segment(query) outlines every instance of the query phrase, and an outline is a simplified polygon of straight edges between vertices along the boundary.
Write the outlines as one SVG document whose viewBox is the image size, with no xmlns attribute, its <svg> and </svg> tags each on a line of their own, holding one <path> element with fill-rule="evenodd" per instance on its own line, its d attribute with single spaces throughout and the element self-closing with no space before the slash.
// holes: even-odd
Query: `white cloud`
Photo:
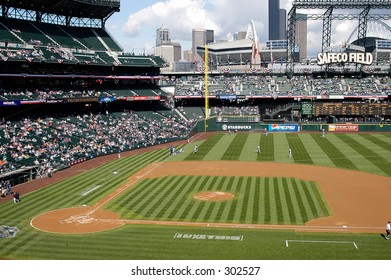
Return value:
<svg viewBox="0 0 391 280">
<path fill-rule="evenodd" d="M 267 1 L 241 0 L 239 4 L 238 0 L 167 0 L 158 2 L 150 6 L 129 15 L 126 24 L 123 25 L 122 30 L 128 38 L 135 38 L 141 35 L 147 30 L 155 30 L 162 25 L 170 29 L 172 39 L 180 41 L 191 41 L 191 29 L 197 28 L 214 29 L 216 38 L 225 38 L 228 33 L 247 30 L 247 26 L 251 19 L 254 19 L 258 34 L 264 42 L 267 38 L 267 30 L 264 23 L 267 21 Z M 150 35 L 154 36 L 151 31 Z"/>
<path fill-rule="evenodd" d="M 172 38 L 176 38 L 180 40 L 187 40 L 191 39 L 191 30 L 194 28 L 205 28 L 218 30 L 219 26 L 214 22 L 205 8 L 205 0 L 169 0 L 164 2 L 161 1 L 151 6 L 129 15 L 128 20 L 123 29 L 126 35 L 130 37 L 136 37 L 138 36 L 147 29 L 151 29 L 155 30 L 162 25 L 170 29 Z"/>
<path fill-rule="evenodd" d="M 138 48 L 138 49 L 147 48 L 152 50 L 155 40 L 155 31 L 162 25 L 170 29 L 171 37 L 174 41 L 181 41 L 183 50 L 189 48 L 191 40 L 191 29 L 196 28 L 214 29 L 216 39 L 226 39 L 228 34 L 232 34 L 239 31 L 246 31 L 250 20 L 254 20 L 261 45 L 264 45 L 268 37 L 268 0 L 262 0 L 258 1 L 250 0 L 161 0 L 154 4 L 138 11 L 128 15 L 127 22 L 122 24 L 122 30 L 125 36 L 120 41 L 126 41 L 123 46 L 127 49 Z M 322 20 L 308 20 L 308 51 L 309 55 L 314 55 L 322 49 Z M 339 44 L 347 40 L 350 34 L 357 24 L 357 21 L 332 21 L 332 45 Z M 293 0 L 281 0 L 280 7 L 286 9 L 287 13 L 291 10 Z M 297 10 L 300 12 L 311 14 L 321 14 L 325 12 L 324 10 Z"/>
</svg>

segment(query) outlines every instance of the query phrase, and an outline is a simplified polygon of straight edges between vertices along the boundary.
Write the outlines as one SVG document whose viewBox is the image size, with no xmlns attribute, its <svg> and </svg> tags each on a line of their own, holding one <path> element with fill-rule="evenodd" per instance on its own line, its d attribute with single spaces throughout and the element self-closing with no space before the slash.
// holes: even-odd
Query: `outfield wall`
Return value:
<svg viewBox="0 0 391 280">
<path fill-rule="evenodd" d="M 199 121 L 196 128 L 197 132 L 214 131 L 254 131 L 267 129 L 270 132 L 297 132 L 302 131 L 311 132 L 320 131 L 323 129 L 330 132 L 391 132 L 391 124 L 352 124 L 348 123 L 344 124 L 315 124 L 317 123 L 309 124 L 290 123 L 278 124 L 268 124 L 256 122 L 217 122 L 217 118 L 212 118 L 205 121 Z"/>
</svg>

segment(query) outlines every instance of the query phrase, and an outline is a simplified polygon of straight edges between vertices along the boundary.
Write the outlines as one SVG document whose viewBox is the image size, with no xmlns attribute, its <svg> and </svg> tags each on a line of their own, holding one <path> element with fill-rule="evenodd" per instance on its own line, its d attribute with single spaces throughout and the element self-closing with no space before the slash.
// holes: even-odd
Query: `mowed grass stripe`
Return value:
<svg viewBox="0 0 391 280">
<path fill-rule="evenodd" d="M 312 189 L 314 196 L 315 194 L 315 201 L 317 201 L 320 208 L 320 215 L 323 216 L 331 216 L 331 212 L 328 206 L 326 201 L 322 195 L 321 196 L 321 192 L 318 186 L 315 182 L 311 181 L 310 183 L 311 187 L 311 191 Z"/>
<path fill-rule="evenodd" d="M 383 140 L 378 137 L 372 134 L 357 134 L 361 137 L 366 139 L 370 141 L 374 144 L 389 152 L 391 152 L 391 143 Z"/>
<path fill-rule="evenodd" d="M 189 204 L 190 207 L 187 215 L 185 219 L 183 220 L 188 221 L 195 221 L 196 219 L 195 217 L 198 215 L 201 210 L 205 205 L 205 202 L 203 201 L 196 201 L 193 198 Z M 197 191 L 200 192 L 204 192 L 206 186 L 211 177 L 207 176 L 203 178 L 205 180 L 203 180 L 201 188 Z"/>
<path fill-rule="evenodd" d="M 231 189 L 235 179 L 235 177 L 229 177 L 225 176 L 223 182 L 222 180 L 223 186 L 223 190 L 226 190 L 227 192 L 231 192 Z M 220 203 L 218 210 L 214 218 L 216 219 L 214 220 L 222 220 L 223 218 L 224 210 L 226 207 L 226 203 Z"/>
<path fill-rule="evenodd" d="M 179 211 L 178 213 L 179 214 L 175 216 L 177 220 L 185 220 L 188 215 L 190 210 L 191 210 L 195 203 L 195 201 L 191 201 L 190 203 L 184 203 L 184 208 Z M 199 176 L 196 182 L 196 184 L 192 189 L 193 193 L 196 193 L 203 189 L 206 181 L 208 180 L 208 177 L 206 176 Z"/>
<path fill-rule="evenodd" d="M 129 191 L 121 200 L 119 200 L 117 204 L 121 206 L 120 210 L 117 210 L 120 217 L 124 218 L 139 217 L 145 217 L 143 216 L 135 215 L 139 209 L 144 209 L 150 205 L 152 201 L 147 199 L 152 199 L 154 194 L 158 192 L 158 187 L 167 179 L 164 177 L 156 178 L 151 180 L 146 179 L 140 182 L 134 189 Z M 114 203 L 110 203 L 111 206 Z"/>
<path fill-rule="evenodd" d="M 237 209 L 238 201 L 239 201 L 237 197 L 234 199 L 227 202 L 231 204 L 228 212 L 228 216 L 226 220 L 226 222 L 234 222 L 235 214 L 235 213 Z M 240 188 L 244 185 L 243 184 L 244 177 L 240 176 L 242 177 L 238 177 L 238 181 L 234 184 L 233 188 L 233 192 L 236 194 L 240 193 L 236 191 L 238 187 L 239 188 Z"/>
<path fill-rule="evenodd" d="M 238 160 L 246 141 L 248 137 L 248 134 L 246 133 L 238 133 L 240 134 L 236 134 L 235 138 L 233 140 L 226 150 L 226 151 L 221 159 L 224 160 Z"/>
<path fill-rule="evenodd" d="M 256 149 L 259 144 L 260 146 L 260 133 L 249 133 L 246 141 L 242 150 L 241 154 L 239 158 L 240 161 L 256 161 L 258 156 L 257 152 L 256 154 Z"/>
<path fill-rule="evenodd" d="M 185 193 L 183 195 L 184 200 L 178 200 L 179 206 L 178 210 L 170 215 L 174 221 L 181 221 L 185 218 L 187 214 L 190 209 L 188 201 L 192 199 L 192 195 L 198 192 L 199 192 L 199 190 L 203 188 L 203 181 L 206 179 L 201 176 L 194 176 L 195 180 L 193 181 L 192 182 L 191 189 L 187 188 Z"/>
<path fill-rule="evenodd" d="M 223 222 L 229 222 L 229 216 L 231 212 L 231 208 L 233 201 L 234 200 L 230 200 L 225 202 L 224 205 L 224 210 L 222 211 L 221 220 Z M 227 190 L 227 191 L 232 193 L 236 195 L 236 187 L 238 184 L 239 178 L 241 177 L 232 177 L 232 184 L 228 185 Z"/>
<path fill-rule="evenodd" d="M 275 160 L 274 149 L 274 135 L 272 134 L 268 134 L 268 136 L 266 136 L 262 135 L 260 141 L 261 153 L 258 155 L 257 160 L 260 161 L 273 161 Z"/>
<path fill-rule="evenodd" d="M 386 159 L 391 159 L 391 144 L 387 142 L 382 141 L 373 135 L 360 134 L 356 134 L 354 138 L 354 139 L 358 141 L 364 146 L 368 148 L 373 152 L 380 155 Z"/>
<path fill-rule="evenodd" d="M 340 151 L 337 146 L 336 146 L 326 138 L 322 139 L 323 138 L 320 138 L 318 134 L 310 134 L 311 136 L 314 140 L 318 144 L 319 148 L 323 150 L 334 164 L 336 167 L 341 168 L 356 170 L 358 170 L 357 166 Z"/>
<path fill-rule="evenodd" d="M 220 220 L 217 217 L 220 210 L 221 206 L 223 203 L 218 203 L 212 210 L 210 214 L 206 217 L 206 221 L 212 222 L 213 221 Z M 219 180 L 220 179 L 218 183 L 221 189 L 221 191 L 227 191 L 227 186 L 229 182 L 227 181 L 229 181 L 227 176 L 219 176 Z"/>
<path fill-rule="evenodd" d="M 181 198 L 185 201 L 187 196 L 188 196 L 189 190 L 188 186 L 192 186 L 194 183 L 197 177 L 193 176 L 189 176 L 180 184 L 177 193 L 173 196 L 176 197 Z M 178 199 L 176 199 L 167 210 L 165 215 L 162 216 L 162 219 L 166 219 L 170 220 L 174 218 L 176 214 L 179 210 L 183 202 L 182 200 Z"/>
<path fill-rule="evenodd" d="M 374 165 L 384 172 L 386 174 L 391 177 L 391 162 L 387 160 L 367 147 L 365 146 L 349 135 L 345 134 L 338 134 L 337 136 L 352 148 L 358 153 L 360 154 Z"/>
<path fill-rule="evenodd" d="M 260 206 L 261 208 L 260 201 L 261 178 L 256 176 L 255 180 L 255 186 L 253 187 L 254 193 L 251 193 L 249 197 L 253 199 L 252 206 L 252 219 L 247 219 L 250 220 L 251 220 L 255 222 L 259 221 L 260 211 Z"/>
<path fill-rule="evenodd" d="M 225 134 L 219 133 L 218 134 L 214 134 L 214 135 L 210 137 L 200 145 L 199 146 L 199 150 L 197 154 L 192 153 L 183 160 L 187 161 L 191 161 L 202 160 L 205 156 L 216 144 L 224 135 Z"/>
<path fill-rule="evenodd" d="M 212 215 L 213 209 L 217 208 L 215 204 L 216 203 L 211 202 L 213 203 L 208 203 L 206 206 L 197 218 L 197 219 L 201 221 L 205 221 L 209 220 L 211 215 Z M 209 183 L 208 184 L 207 191 L 212 192 L 210 191 L 219 190 L 219 191 L 223 190 L 223 188 L 221 184 L 222 180 L 222 177 L 213 177 L 211 182 Z"/>
<path fill-rule="evenodd" d="M 246 195 L 245 199 L 247 199 L 247 207 L 246 214 L 243 219 L 244 223 L 254 223 L 254 221 L 258 221 L 254 219 L 254 200 L 257 187 L 257 177 L 251 177 L 251 180 L 247 190 L 246 191 Z"/>
<path fill-rule="evenodd" d="M 254 177 L 245 177 L 244 180 L 246 180 L 242 183 L 245 184 L 241 187 L 244 192 L 244 194 L 243 199 L 241 199 L 243 202 L 240 208 L 238 207 L 237 211 L 235 214 L 235 220 L 238 220 L 239 223 L 245 223 L 246 221 L 247 216 L 248 212 L 252 211 L 252 207 L 249 205 L 250 193 L 253 188 L 253 181 Z"/>
<path fill-rule="evenodd" d="M 203 160 L 220 160 L 223 156 L 227 148 L 231 143 L 233 140 L 235 136 L 234 134 L 225 134 L 209 151 L 204 157 Z"/>
<path fill-rule="evenodd" d="M 148 210 L 143 211 L 145 218 L 150 219 L 160 219 L 160 215 L 162 215 L 164 209 L 163 209 L 167 202 L 171 199 L 172 195 L 175 191 L 174 187 L 180 180 L 184 178 L 184 176 L 168 176 L 164 182 L 159 186 L 159 190 L 154 197 L 154 198 L 148 207 Z"/>
<path fill-rule="evenodd" d="M 287 207 L 289 218 L 290 223 L 292 224 L 296 224 L 296 215 L 295 210 L 293 206 L 292 198 L 289 189 L 288 181 L 291 181 L 291 178 L 282 178 L 282 187 L 284 191 Z"/>
<path fill-rule="evenodd" d="M 303 224 L 309 220 L 307 211 L 305 206 L 304 203 L 302 195 L 300 191 L 301 184 L 299 180 L 294 178 L 292 181 L 292 188 L 293 188 L 296 199 L 298 202 L 298 204 L 300 212 L 300 216 L 302 219 Z"/>
<path fill-rule="evenodd" d="M 281 198 L 279 187 L 280 187 L 279 180 L 279 178 L 273 178 L 273 186 L 276 205 L 275 211 L 277 214 L 277 223 L 279 224 L 283 224 L 284 220 L 283 212 L 283 208 Z"/>
<path fill-rule="evenodd" d="M 213 202 L 209 202 L 201 201 L 200 202 L 196 210 L 192 219 L 194 221 L 199 222 L 204 221 L 205 216 L 210 206 L 212 206 Z M 203 192 L 210 192 L 214 188 L 219 191 L 219 187 L 215 185 L 218 178 L 219 177 L 209 177 L 204 187 Z"/>
<path fill-rule="evenodd" d="M 166 206 L 171 204 L 178 198 L 174 195 L 181 190 L 182 186 L 183 186 L 182 181 L 186 179 L 186 177 L 184 176 L 179 176 L 167 181 L 167 182 L 163 187 L 159 193 L 156 200 L 155 201 L 153 206 L 154 210 L 152 211 L 150 210 L 147 214 L 147 216 L 152 218 L 153 219 L 161 219 L 165 212 L 169 206 Z"/>
<path fill-rule="evenodd" d="M 271 215 L 270 196 L 270 188 L 271 190 L 270 182 L 270 178 L 268 177 L 266 177 L 264 181 L 264 186 L 265 192 L 263 204 L 264 206 L 264 223 L 266 224 L 270 224 L 271 222 Z"/>
<path fill-rule="evenodd" d="M 300 180 L 301 187 L 300 189 L 304 194 L 304 203 L 307 208 L 307 214 L 309 214 L 309 219 L 312 219 L 318 216 L 318 213 L 314 202 L 312 199 L 310 191 L 308 187 L 307 182 Z"/>
<path fill-rule="evenodd" d="M 286 136 L 289 146 L 292 150 L 292 154 L 293 158 L 296 163 L 307 164 L 314 164 L 307 150 L 303 144 L 298 133 L 287 133 Z"/>
</svg>

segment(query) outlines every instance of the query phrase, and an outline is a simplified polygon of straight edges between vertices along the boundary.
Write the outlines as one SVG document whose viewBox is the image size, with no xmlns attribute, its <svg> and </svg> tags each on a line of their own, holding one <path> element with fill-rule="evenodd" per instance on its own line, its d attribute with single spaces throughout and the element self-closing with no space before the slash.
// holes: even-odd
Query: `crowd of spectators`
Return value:
<svg viewBox="0 0 391 280">
<path fill-rule="evenodd" d="M 211 110 L 211 116 L 259 116 L 260 112 L 258 106 L 253 106 L 233 107 L 229 107 L 226 106 L 222 107 L 212 107 Z"/>
<path fill-rule="evenodd" d="M 81 158 L 87 159 L 98 156 L 154 145 L 181 138 L 186 137 L 191 128 L 185 121 L 181 123 L 171 118 L 162 116 L 160 121 L 140 118 L 136 112 L 126 111 L 120 113 L 92 114 L 86 114 L 54 118 L 53 117 L 33 119 L 28 118 L 18 121 L 1 121 L 0 126 L 0 151 L 3 158 L 2 162 L 4 166 L 12 166 L 16 169 L 22 166 L 39 166 L 42 173 L 47 173 L 51 170 L 65 167 Z M 5 172 L 10 171 L 6 168 Z"/>
<path fill-rule="evenodd" d="M 235 95 L 262 96 L 272 98 L 302 96 L 327 96 L 338 95 L 355 97 L 356 96 L 388 96 L 391 92 L 391 79 L 388 77 L 369 77 L 357 79 L 351 78 L 338 77 L 323 79 L 325 78 L 314 78 L 310 76 L 295 76 L 291 78 L 284 77 L 257 75 L 243 75 L 227 76 L 223 75 L 217 76 L 209 76 L 209 95 Z M 188 77 L 178 78 L 169 80 L 169 84 L 175 84 L 175 96 L 202 96 L 205 92 L 204 76 L 200 75 L 195 77 Z"/>
<path fill-rule="evenodd" d="M 56 90 L 48 89 L 46 90 L 42 89 L 30 90 L 26 89 L 24 90 L 0 90 L 0 101 L 21 100 L 48 100 L 52 99 L 73 98 L 80 98 L 97 97 L 97 98 L 110 96 L 105 92 L 98 90 L 94 89 L 88 90 L 90 89 L 78 90 Z"/>
</svg>

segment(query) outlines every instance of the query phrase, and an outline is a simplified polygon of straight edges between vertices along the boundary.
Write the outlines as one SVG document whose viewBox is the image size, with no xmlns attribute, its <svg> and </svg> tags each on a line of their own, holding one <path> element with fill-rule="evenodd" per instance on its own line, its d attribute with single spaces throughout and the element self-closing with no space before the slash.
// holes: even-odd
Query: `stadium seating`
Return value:
<svg viewBox="0 0 391 280">
<path fill-rule="evenodd" d="M 176 115 L 178 121 L 174 119 L 170 110 L 165 117 L 162 111 L 157 112 L 144 111 L 140 112 L 127 112 L 107 114 L 86 114 L 53 118 L 24 119 L 17 121 L 9 121 L 0 123 L 0 150 L 7 161 L 18 167 L 32 165 L 37 162 L 41 163 L 49 161 L 57 168 L 65 168 L 69 163 L 82 158 L 88 158 L 106 154 L 115 153 L 120 149 L 127 150 L 156 144 L 185 137 L 189 132 L 191 128 L 185 120 Z"/>
</svg>

